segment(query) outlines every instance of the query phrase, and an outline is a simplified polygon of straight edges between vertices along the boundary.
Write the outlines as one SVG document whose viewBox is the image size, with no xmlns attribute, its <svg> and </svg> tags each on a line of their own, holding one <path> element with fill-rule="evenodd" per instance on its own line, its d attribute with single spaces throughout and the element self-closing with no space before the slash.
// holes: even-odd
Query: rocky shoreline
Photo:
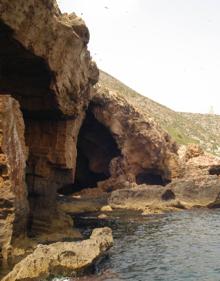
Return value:
<svg viewBox="0 0 220 281">
<path fill-rule="evenodd" d="M 58 273 L 62 275 L 71 275 L 86 268 L 93 263 L 111 247 L 113 242 L 111 230 L 107 228 L 95 229 L 89 239 L 78 242 L 82 237 L 80 233 L 74 226 L 74 214 L 100 211 L 100 220 L 105 218 L 115 208 L 141 210 L 143 215 L 200 207 L 219 208 L 220 188 L 220 159 L 204 152 L 199 145 L 193 144 L 182 148 L 146 114 L 127 98 L 98 83 L 99 71 L 87 48 L 89 40 L 89 31 L 83 20 L 73 13 L 69 15 L 61 13 L 55 0 L 10 0 L 0 0 L 0 182 L 0 259 L 2 271 L 13 264 L 14 268 L 1 280 L 39 280 Z"/>
<path fill-rule="evenodd" d="M 38 245 L 32 254 L 29 255 L 16 265 L 10 273 L 1 280 L 3 281 L 42 280 L 50 276 L 62 275 L 67 276 L 74 276 L 87 270 L 92 265 L 102 256 L 104 255 L 109 248 L 113 245 L 113 241 L 111 229 L 106 227 L 107 228 L 98 228 L 93 231 L 89 239 L 79 242 L 59 242 L 48 245 Z"/>
</svg>

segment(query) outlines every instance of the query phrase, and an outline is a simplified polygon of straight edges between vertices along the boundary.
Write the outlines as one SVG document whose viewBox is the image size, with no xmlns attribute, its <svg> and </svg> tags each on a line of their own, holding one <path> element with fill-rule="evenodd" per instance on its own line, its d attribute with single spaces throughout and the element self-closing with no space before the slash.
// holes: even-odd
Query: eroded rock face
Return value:
<svg viewBox="0 0 220 281">
<path fill-rule="evenodd" d="M 45 231 L 49 229 L 57 214 L 55 201 L 57 188 L 74 183 L 77 149 L 76 149 L 78 133 L 83 119 L 85 111 L 91 98 L 92 86 L 98 79 L 98 70 L 95 64 L 91 59 L 87 46 L 89 39 L 89 31 L 82 19 L 73 14 L 61 14 L 55 0 L 27 1 L 22 0 L 10 1 L 0 0 L 0 89 L 2 94 L 9 94 L 18 100 L 24 117 L 25 129 L 25 140 L 29 153 L 27 161 L 26 177 L 30 204 L 29 226 L 38 232 Z M 23 200 L 22 196 L 18 197 Z"/>
<path fill-rule="evenodd" d="M 87 46 L 89 39 L 89 32 L 84 22 L 74 14 L 61 14 L 54 0 L 0 0 L 0 86 L 2 106 L 0 109 L 3 135 L 2 148 L 1 180 L 4 187 L 1 192 L 1 202 L 2 231 L 0 241 L 3 256 L 7 256 L 14 236 L 24 235 L 27 229 L 30 236 L 58 233 L 71 237 L 72 220 L 58 209 L 56 203 L 56 194 L 58 190 L 73 192 L 87 187 L 96 188 L 91 193 L 103 191 L 107 194 L 116 189 L 146 184 L 151 185 L 151 199 L 144 197 L 145 201 L 152 201 L 156 191 L 157 201 L 174 201 L 175 194 L 163 187 L 172 180 L 183 176 L 184 171 L 177 155 L 177 146 L 166 133 L 161 130 L 155 123 L 128 100 L 117 93 L 102 87 L 92 88 L 98 79 L 98 69 L 92 61 Z M 4 280 L 19 280 L 29 278 L 27 274 L 34 274 L 33 278 L 48 276 L 46 272 L 59 272 L 60 266 L 66 270 L 74 270 L 74 265 L 70 266 L 69 258 L 62 265 L 61 257 L 66 244 L 59 246 L 42 246 L 18 266 L 15 272 Z M 89 261 L 85 258 L 80 268 L 85 266 L 100 253 L 98 251 Z M 99 247 L 102 241 L 91 238 L 90 242 Z M 72 250 L 77 252 L 76 256 L 71 252 L 71 259 L 79 258 L 75 245 Z M 23 116 L 23 120 L 17 103 L 9 94 L 19 102 Z M 27 191 L 24 179 L 24 170 L 26 166 Z M 42 268 L 38 255 L 45 260 Z M 30 268 L 20 269 L 27 263 Z M 28 213 L 27 192 L 30 209 Z M 132 189 L 128 193 L 135 197 Z M 30 259 L 36 260 L 36 267 Z M 24 139 L 24 123 L 25 125 L 25 142 Z"/>
<path fill-rule="evenodd" d="M 26 110 L 31 114 L 43 111 L 49 113 L 60 111 L 67 116 L 80 115 L 89 100 L 91 85 L 97 81 L 98 75 L 98 71 L 95 65 L 91 60 L 89 52 L 86 47 L 89 40 L 89 31 L 82 19 L 73 14 L 69 15 L 66 14 L 62 15 L 57 6 L 55 0 L 39 1 L 31 0 L 27 1 L 23 0 L 0 0 L 0 12 L 2 24 L 1 29 L 2 34 L 1 47 L 7 47 L 2 55 L 7 63 L 7 67 L 3 64 L 3 68 L 7 69 L 1 78 L 4 90 L 9 87 L 11 92 L 16 91 L 18 98 L 22 105 L 22 109 Z M 12 89 L 8 84 L 10 81 L 15 83 L 16 89 Z M 21 87 L 25 87 L 26 91 L 22 94 Z M 23 86 L 18 83 L 18 77 L 22 82 Z M 37 89 L 31 87 L 34 83 Z M 18 66 L 22 61 L 23 65 Z M 17 78 L 16 83 L 13 78 Z M 27 73 L 29 78 L 25 77 Z"/>
<path fill-rule="evenodd" d="M 113 159 L 110 164 L 111 176 L 116 177 L 124 175 L 124 178 L 131 182 L 136 182 L 139 184 L 145 183 L 150 184 L 165 184 L 173 178 L 180 176 L 180 169 L 177 154 L 177 148 L 174 143 L 167 134 L 157 127 L 155 123 L 141 114 L 135 106 L 116 93 L 114 93 L 103 87 L 98 87 L 96 95 L 93 97 L 91 105 L 91 110 L 97 120 L 108 128 L 116 141 L 122 155 Z"/>
<path fill-rule="evenodd" d="M 2 281 L 21 281 L 25 280 L 28 281 L 41 280 L 51 275 L 74 276 L 76 272 L 82 271 L 90 266 L 112 246 L 113 242 L 112 232 L 110 228 L 104 227 L 106 228 L 94 229 L 89 239 L 81 242 L 60 242 L 48 245 L 39 245 L 35 251 L 20 262 L 14 268 Z"/>
<path fill-rule="evenodd" d="M 182 177 L 187 178 L 195 178 L 203 176 L 214 175 L 220 175 L 220 158 L 216 156 L 210 154 L 204 151 L 203 150 L 199 145 L 195 144 L 191 144 L 189 145 L 180 147 L 179 151 L 178 152 L 182 169 Z"/>
<path fill-rule="evenodd" d="M 10 255 L 10 248 L 14 239 L 25 235 L 28 213 L 27 190 L 25 180 L 25 162 L 27 155 L 24 139 L 24 124 L 21 111 L 20 110 L 18 102 L 9 96 L 4 96 L 0 95 L 0 171 L 0 248 L 1 258 L 7 260 Z"/>
</svg>

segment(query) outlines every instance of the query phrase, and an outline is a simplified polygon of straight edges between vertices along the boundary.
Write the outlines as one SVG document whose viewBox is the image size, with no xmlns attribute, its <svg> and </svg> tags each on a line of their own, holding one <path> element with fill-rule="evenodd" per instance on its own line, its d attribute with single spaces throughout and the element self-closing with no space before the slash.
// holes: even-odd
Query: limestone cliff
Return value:
<svg viewBox="0 0 220 281">
<path fill-rule="evenodd" d="M 24 123 L 18 102 L 9 96 L 4 96 L 0 95 L 0 169 L 1 173 L 0 178 L 0 249 L 1 258 L 7 259 L 10 254 L 10 248 L 13 241 L 16 238 L 20 235 L 25 234 L 26 230 L 28 210 L 27 192 L 24 175 L 25 164 L 26 156 L 27 157 L 24 139 Z"/>
<path fill-rule="evenodd" d="M 80 126 L 90 99 L 91 88 L 98 78 L 98 70 L 92 61 L 87 46 L 89 39 L 89 32 L 83 21 L 74 14 L 68 15 L 62 15 L 57 6 L 56 2 L 52 0 L 44 1 L 20 0 L 10 1 L 0 0 L 0 76 L 2 140 L 1 175 L 2 181 L 5 187 L 1 189 L 1 216 L 4 221 L 1 228 L 1 251 L 4 244 L 8 247 L 12 243 L 11 238 L 15 232 L 17 237 L 28 230 L 32 235 L 44 231 L 49 232 L 53 224 L 53 219 L 58 217 L 55 201 L 57 187 L 74 182 L 77 137 Z M 61 228 L 65 225 L 71 225 L 68 220 L 64 219 L 59 227 Z M 25 153 L 24 136 L 24 126 L 25 128 L 25 141 L 29 154 Z M 6 232 L 5 220 L 9 220 Z M 6 170 L 11 166 L 11 174 Z M 30 208 L 28 212 L 27 194 Z M 24 180 L 26 176 L 27 190 Z M 19 101 L 22 114 L 19 110 Z M 14 97 L 18 102 L 8 96 Z M 28 156 L 26 164 L 24 159 Z"/>
<path fill-rule="evenodd" d="M 128 182 L 166 185 L 174 178 L 179 177 L 181 172 L 177 155 L 177 147 L 168 134 L 162 131 L 149 117 L 144 115 L 134 104 L 103 87 L 92 88 L 98 79 L 99 72 L 88 51 L 89 32 L 84 22 L 74 14 L 61 14 L 54 0 L 0 0 L 0 78 L 1 148 L 1 205 L 0 214 L 1 218 L 0 249 L 6 259 L 14 238 L 26 234 L 30 237 L 48 233 L 60 232 L 72 227 L 72 221 L 58 210 L 56 204 L 57 192 L 65 194 L 91 187 L 92 188 L 103 185 L 109 193 L 117 184 Z"/>
<path fill-rule="evenodd" d="M 120 96 L 117 92 L 113 92 L 107 88 L 97 86 L 97 93 L 93 98 L 91 104 L 91 109 L 96 119 L 107 127 L 111 132 L 116 141 L 121 154 L 117 159 L 117 165 L 120 165 L 122 172 L 117 168 L 112 167 L 112 174 L 124 174 L 127 176 L 127 180 L 140 183 L 155 181 L 159 181 L 162 185 L 171 180 L 179 175 L 174 170 L 173 164 L 174 162 L 178 169 L 177 147 L 168 134 L 166 133 L 153 122 L 150 118 L 146 118 L 135 105 Z M 114 166 L 114 161 L 111 165 Z"/>
</svg>

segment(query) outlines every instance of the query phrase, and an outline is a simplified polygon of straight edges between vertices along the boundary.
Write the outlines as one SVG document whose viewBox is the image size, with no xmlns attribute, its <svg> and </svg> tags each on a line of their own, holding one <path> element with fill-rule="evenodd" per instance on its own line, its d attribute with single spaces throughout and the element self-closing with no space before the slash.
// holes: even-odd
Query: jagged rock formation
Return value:
<svg viewBox="0 0 220 281">
<path fill-rule="evenodd" d="M 115 188 L 122 183 L 129 182 L 154 184 L 158 183 L 163 185 L 180 175 L 179 164 L 177 154 L 177 147 L 170 137 L 130 102 L 105 88 L 92 88 L 98 79 L 98 70 L 95 64 L 91 59 L 87 46 L 89 39 L 89 32 L 83 21 L 74 14 L 61 14 L 54 0 L 11 0 L 0 0 L 0 88 L 1 98 L 4 102 L 1 119 L 3 125 L 8 120 L 10 131 L 3 126 L 2 135 L 3 140 L 2 153 L 6 159 L 0 174 L 5 184 L 10 183 L 1 191 L 2 203 L 0 212 L 6 232 L 2 233 L 0 239 L 0 245 L 2 252 L 9 250 L 13 242 L 11 238 L 15 234 L 17 238 L 21 235 L 38 236 L 45 232 L 49 235 L 58 232 L 65 232 L 69 238 L 72 225 L 72 220 L 57 209 L 56 200 L 57 191 L 66 194 L 89 187 L 103 186 L 108 192 Z M 11 175 L 5 176 L 6 166 L 12 168 Z M 18 101 L 22 112 L 18 110 Z M 7 95 L 12 96 L 16 101 Z"/>
</svg>

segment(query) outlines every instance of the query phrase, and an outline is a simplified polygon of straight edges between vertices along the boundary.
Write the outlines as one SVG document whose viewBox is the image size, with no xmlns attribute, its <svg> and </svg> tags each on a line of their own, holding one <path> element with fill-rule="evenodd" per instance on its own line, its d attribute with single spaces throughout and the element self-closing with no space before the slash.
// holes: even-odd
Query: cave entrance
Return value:
<svg viewBox="0 0 220 281">
<path fill-rule="evenodd" d="M 112 159 L 120 155 L 120 151 L 117 146 L 116 142 L 113 137 L 109 129 L 99 122 L 94 116 L 92 112 L 90 106 L 87 111 L 86 116 L 82 125 L 78 136 L 77 149 L 77 157 L 76 164 L 75 181 L 73 185 L 59 189 L 58 192 L 62 194 L 70 194 L 74 192 L 79 191 L 85 188 L 89 188 L 96 187 L 98 182 L 108 179 L 110 176 L 109 165 Z"/>
<path fill-rule="evenodd" d="M 212 166 L 209 170 L 209 174 L 211 175 L 215 175 L 219 176 L 220 174 L 220 166 L 219 165 L 216 165 Z"/>
<path fill-rule="evenodd" d="M 18 101 L 24 118 L 25 128 L 25 142 L 28 148 L 29 152 L 27 161 L 26 178 L 30 208 L 28 229 L 32 226 L 33 216 L 37 216 L 42 219 L 42 210 L 47 210 L 47 217 L 50 206 L 48 199 L 44 200 L 46 190 L 49 190 L 47 182 L 42 174 L 45 170 L 41 168 L 40 174 L 36 172 L 36 162 L 40 168 L 45 162 L 41 161 L 47 152 L 50 145 L 45 137 L 49 133 L 45 124 L 48 120 L 56 120 L 60 113 L 57 108 L 54 94 L 51 85 L 55 75 L 50 71 L 46 61 L 42 58 L 35 55 L 15 39 L 13 31 L 0 20 L 0 95 L 10 95 Z M 39 131 L 43 136 L 37 144 L 36 138 Z M 38 148 L 41 143 L 41 149 Z M 36 185 L 41 188 L 35 188 Z M 39 191 L 36 194 L 35 190 Z M 54 198 L 56 194 L 54 191 Z"/>
<path fill-rule="evenodd" d="M 37 156 L 34 153 L 35 148 L 33 144 L 36 137 L 36 130 L 37 126 L 36 122 L 39 122 L 38 127 L 43 127 L 46 121 L 57 118 L 58 110 L 56 109 L 53 91 L 49 88 L 53 80 L 53 74 L 49 69 L 47 64 L 44 59 L 35 55 L 15 39 L 13 31 L 0 20 L 0 95 L 10 95 L 16 99 L 19 103 L 23 114 L 25 126 L 25 142 L 29 149 L 29 157 L 27 161 L 26 181 L 28 186 L 28 192 L 30 196 L 35 193 L 33 191 L 36 180 L 40 178 L 35 171 L 35 164 L 38 160 Z"/>
<path fill-rule="evenodd" d="M 21 45 L 14 37 L 13 31 L 6 25 L 0 21 L 0 91 L 1 95 L 6 94 L 12 95 L 15 99 L 19 101 L 24 117 L 40 119 L 47 118 L 49 114 L 54 116 L 58 112 L 54 112 L 55 104 L 54 96 L 50 87 L 53 77 L 53 73 L 51 73 L 44 59 L 35 55 Z"/>
<path fill-rule="evenodd" d="M 147 169 L 143 171 L 136 175 L 136 183 L 139 185 L 143 184 L 152 185 L 162 185 L 164 186 L 170 182 L 170 181 L 164 179 L 161 173 L 156 169 Z"/>
</svg>

